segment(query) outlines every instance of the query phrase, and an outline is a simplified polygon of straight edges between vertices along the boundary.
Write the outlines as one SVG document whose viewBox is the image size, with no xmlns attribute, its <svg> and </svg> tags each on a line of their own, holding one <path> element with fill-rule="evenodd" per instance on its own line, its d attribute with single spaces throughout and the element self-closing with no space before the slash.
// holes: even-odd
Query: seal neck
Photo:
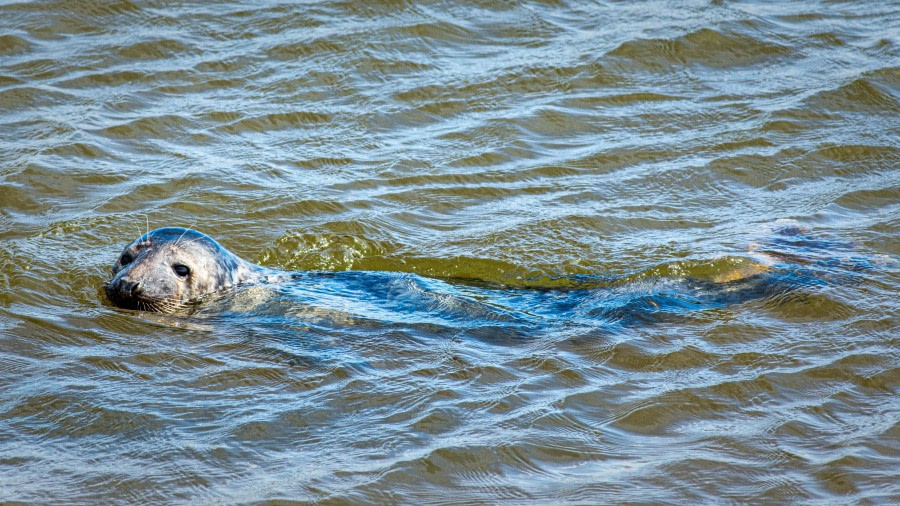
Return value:
<svg viewBox="0 0 900 506">
<path fill-rule="evenodd" d="M 240 284 L 269 283 L 275 283 L 284 281 L 290 278 L 283 271 L 275 270 L 252 263 L 235 256 L 237 262 L 237 266 L 233 271 L 233 281 L 235 285 Z"/>
</svg>

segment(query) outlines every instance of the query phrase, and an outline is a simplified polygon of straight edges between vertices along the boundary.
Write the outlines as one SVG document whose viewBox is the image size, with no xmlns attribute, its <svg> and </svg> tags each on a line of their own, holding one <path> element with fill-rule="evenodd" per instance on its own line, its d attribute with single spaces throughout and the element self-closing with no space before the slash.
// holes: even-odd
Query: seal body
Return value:
<svg viewBox="0 0 900 506">
<path fill-rule="evenodd" d="M 250 283 L 267 279 L 268 269 L 241 259 L 201 232 L 184 228 L 168 227 L 154 230 L 143 235 L 128 245 L 118 257 L 113 268 L 113 276 L 104 286 L 105 293 L 110 302 L 122 308 L 169 313 L 185 307 L 191 302 L 206 295 L 244 283 Z"/>
<path fill-rule="evenodd" d="M 164 313 L 171 313 L 192 308 L 195 302 L 207 295 L 243 284 L 278 283 L 311 275 L 272 270 L 243 260 L 203 233 L 189 229 L 169 227 L 151 231 L 129 244 L 118 257 L 113 267 L 113 277 L 103 286 L 109 302 L 123 308 Z M 684 266 L 680 264 L 675 277 L 665 275 L 650 284 L 660 288 L 660 303 L 651 301 L 653 308 L 648 311 L 644 294 L 634 301 L 644 322 L 648 314 L 685 310 L 685 300 L 693 300 L 691 308 L 714 307 L 756 298 L 822 281 L 821 273 L 845 269 L 844 262 L 831 260 L 836 243 L 813 239 L 803 227 L 782 224 L 763 245 L 751 248 L 751 258 L 742 257 L 725 263 L 732 266 L 710 277 L 691 278 L 678 274 Z M 314 288 L 327 281 L 336 283 L 334 293 L 342 293 L 341 287 L 354 286 L 346 292 L 357 298 L 368 291 L 377 295 L 384 286 L 406 286 L 415 281 L 410 298 L 426 292 L 417 285 L 428 286 L 424 279 L 410 274 L 380 274 L 359 272 L 354 274 L 319 273 L 319 282 L 298 289 Z M 542 293 L 586 298 L 598 288 L 611 286 L 607 281 L 591 285 L 572 278 L 572 288 L 497 289 L 492 294 L 501 298 L 512 293 L 518 298 L 534 295 L 539 300 Z M 456 305 L 465 306 L 465 297 L 457 297 L 450 285 L 438 285 L 437 294 L 448 298 L 437 305 L 443 309 L 451 299 Z M 597 308 L 603 313 L 632 312 L 629 308 Z M 632 286 L 639 293 L 646 293 L 647 284 Z M 684 292 L 675 297 L 671 296 L 673 284 Z M 431 307 L 435 301 L 423 300 L 423 308 Z M 545 301 L 553 308 L 559 302 Z M 395 297 L 382 294 L 385 300 Z M 571 307 L 583 305 L 579 301 Z"/>
</svg>

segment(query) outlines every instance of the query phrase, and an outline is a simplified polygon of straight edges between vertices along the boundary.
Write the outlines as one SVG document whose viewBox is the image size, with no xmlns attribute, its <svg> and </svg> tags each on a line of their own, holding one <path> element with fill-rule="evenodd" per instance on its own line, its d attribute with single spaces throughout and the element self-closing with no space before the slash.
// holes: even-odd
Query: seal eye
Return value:
<svg viewBox="0 0 900 506">
<path fill-rule="evenodd" d="M 177 264 L 173 265 L 173 267 L 174 272 L 180 277 L 185 277 L 190 274 L 190 269 L 186 266 L 181 264 Z"/>
</svg>

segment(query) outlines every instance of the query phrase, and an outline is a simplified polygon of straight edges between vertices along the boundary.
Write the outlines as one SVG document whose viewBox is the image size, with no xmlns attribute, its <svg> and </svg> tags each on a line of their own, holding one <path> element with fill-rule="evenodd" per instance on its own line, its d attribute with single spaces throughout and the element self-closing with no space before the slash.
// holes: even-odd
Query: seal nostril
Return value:
<svg viewBox="0 0 900 506">
<path fill-rule="evenodd" d="M 139 283 L 130 281 L 125 279 L 121 279 L 116 284 L 116 291 L 119 297 L 126 300 L 133 298 L 142 293 L 142 289 Z"/>
</svg>

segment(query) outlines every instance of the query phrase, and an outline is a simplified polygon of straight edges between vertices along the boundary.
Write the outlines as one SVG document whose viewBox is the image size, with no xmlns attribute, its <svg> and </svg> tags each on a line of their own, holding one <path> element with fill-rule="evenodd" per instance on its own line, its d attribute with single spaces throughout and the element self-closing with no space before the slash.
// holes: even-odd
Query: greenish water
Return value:
<svg viewBox="0 0 900 506">
<path fill-rule="evenodd" d="M 897 311 L 900 199 L 899 8 L 890 2 L 212 2 L 176 3 L 113 1 L 0 2 L 0 500 L 39 503 L 199 503 L 275 501 L 413 503 L 811 502 L 880 504 L 900 501 Z M 190 316 L 151 315 L 109 307 L 100 289 L 122 247 L 148 229 L 192 225 L 251 262 L 306 273 L 290 284 L 225 293 Z M 775 273 L 722 283 L 750 265 L 754 244 L 786 254 Z M 795 220 L 806 232 L 781 238 L 776 221 Z"/>
</svg>

